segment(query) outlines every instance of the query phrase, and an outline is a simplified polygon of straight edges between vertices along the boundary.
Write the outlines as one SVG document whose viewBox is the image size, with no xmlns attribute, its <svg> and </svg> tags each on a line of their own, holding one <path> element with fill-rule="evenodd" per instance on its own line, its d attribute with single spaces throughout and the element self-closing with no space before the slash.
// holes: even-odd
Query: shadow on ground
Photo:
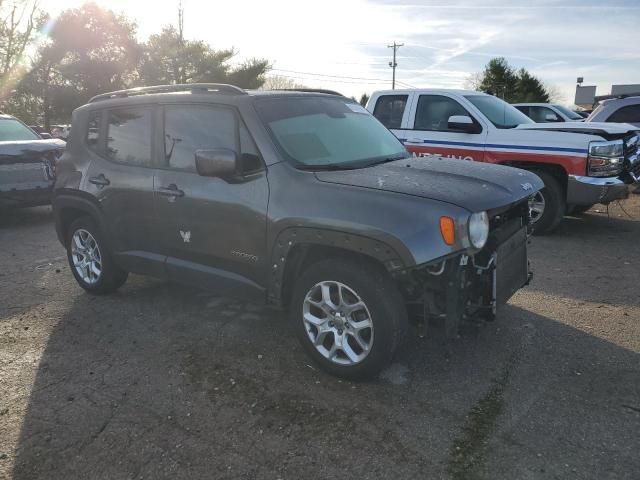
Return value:
<svg viewBox="0 0 640 480">
<path fill-rule="evenodd" d="M 437 330 L 426 342 L 412 337 L 382 380 L 370 383 L 345 383 L 316 371 L 298 346 L 280 312 L 200 294 L 172 285 L 134 277 L 117 295 L 93 298 L 73 288 L 69 307 L 53 329 L 40 362 L 17 449 L 13 475 L 15 479 L 216 478 L 450 478 L 457 479 L 492 478 L 631 478 L 640 470 L 638 429 L 640 425 L 640 363 L 638 354 L 517 307 L 508 306 L 498 321 L 445 347 Z"/>
</svg>

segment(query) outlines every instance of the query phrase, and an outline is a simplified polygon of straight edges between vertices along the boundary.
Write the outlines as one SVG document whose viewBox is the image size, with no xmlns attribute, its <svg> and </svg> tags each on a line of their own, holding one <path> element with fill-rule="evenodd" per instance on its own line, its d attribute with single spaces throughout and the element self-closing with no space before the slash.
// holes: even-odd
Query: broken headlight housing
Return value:
<svg viewBox="0 0 640 480">
<path fill-rule="evenodd" d="M 588 176 L 605 177 L 621 174 L 623 170 L 624 162 L 624 148 L 622 139 L 612 141 L 594 141 L 589 144 L 588 167 Z"/>
</svg>

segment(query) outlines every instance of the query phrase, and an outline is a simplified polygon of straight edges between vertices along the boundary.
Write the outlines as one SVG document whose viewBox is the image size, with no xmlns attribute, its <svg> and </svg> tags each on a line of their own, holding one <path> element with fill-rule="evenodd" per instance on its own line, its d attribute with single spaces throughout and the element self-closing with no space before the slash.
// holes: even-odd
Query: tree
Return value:
<svg viewBox="0 0 640 480">
<path fill-rule="evenodd" d="M 361 97 L 360 98 L 359 103 L 364 107 L 365 107 L 370 97 L 369 96 L 367 93 L 363 93 Z"/>
<path fill-rule="evenodd" d="M 541 81 L 527 72 L 523 67 L 517 73 L 517 79 L 515 96 L 517 97 L 517 102 L 534 102 L 547 103 L 550 101 L 550 97 Z"/>
<path fill-rule="evenodd" d="M 267 75 L 263 84 L 260 88 L 264 90 L 292 90 L 304 88 L 309 88 L 303 84 L 297 82 L 291 78 L 278 75 Z"/>
<path fill-rule="evenodd" d="M 13 102 L 12 95 L 14 89 L 21 79 L 28 72 L 28 66 L 25 62 L 25 51 L 30 42 L 34 39 L 39 29 L 45 22 L 46 16 L 40 9 L 37 0 L 16 0 L 8 5 L 0 0 L 0 99 L 3 103 L 3 108 L 9 111 L 19 110 L 19 102 Z"/>
<path fill-rule="evenodd" d="M 516 71 L 503 56 L 489 60 L 483 71 L 469 76 L 465 82 L 466 87 L 479 90 L 499 97 L 510 103 L 529 102 L 535 102 L 546 103 L 551 101 L 552 95 L 550 89 L 543 84 L 538 78 L 530 74 L 526 69 L 522 68 Z"/>
<path fill-rule="evenodd" d="M 135 78 L 140 56 L 140 48 L 135 38 L 135 25 L 125 17 L 102 8 L 93 3 L 88 3 L 77 9 L 66 10 L 58 18 L 49 35 L 49 39 L 39 50 L 32 69 L 18 87 L 18 95 L 34 97 L 40 101 L 45 128 L 49 128 L 52 120 L 61 121 L 68 121 L 73 109 L 85 103 L 94 95 L 127 87 Z"/>
<path fill-rule="evenodd" d="M 204 82 L 231 83 L 244 88 L 257 88 L 261 86 L 269 66 L 267 60 L 252 59 L 247 61 L 238 67 L 232 68 L 228 63 L 236 53 L 233 49 L 215 50 L 204 41 L 194 40 L 185 40 L 180 32 L 174 26 L 167 26 L 158 34 L 152 35 L 143 47 L 143 54 L 141 63 L 139 67 L 140 83 L 148 85 L 163 84 L 178 84 Z"/>
</svg>

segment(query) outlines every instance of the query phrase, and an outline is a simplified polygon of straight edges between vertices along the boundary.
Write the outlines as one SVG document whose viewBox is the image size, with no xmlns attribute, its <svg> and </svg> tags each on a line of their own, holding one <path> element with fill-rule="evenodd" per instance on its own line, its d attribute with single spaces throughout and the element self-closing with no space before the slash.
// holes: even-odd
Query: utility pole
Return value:
<svg viewBox="0 0 640 480">
<path fill-rule="evenodd" d="M 182 0 L 180 0 L 178 8 L 178 41 L 179 55 L 181 60 L 183 58 L 184 44 L 184 10 L 182 4 Z M 183 78 L 184 68 L 183 66 L 182 70 L 179 65 L 177 69 L 178 77 L 175 83 L 185 83 L 185 79 Z"/>
<path fill-rule="evenodd" d="M 392 89 L 395 89 L 395 73 L 397 65 L 396 58 L 396 53 L 399 48 L 404 45 L 403 43 L 399 44 L 398 44 L 394 41 L 393 45 L 388 45 L 387 47 L 389 48 L 393 48 L 393 61 L 389 63 L 390 68 L 391 66 L 393 72 L 392 75 Z"/>
</svg>

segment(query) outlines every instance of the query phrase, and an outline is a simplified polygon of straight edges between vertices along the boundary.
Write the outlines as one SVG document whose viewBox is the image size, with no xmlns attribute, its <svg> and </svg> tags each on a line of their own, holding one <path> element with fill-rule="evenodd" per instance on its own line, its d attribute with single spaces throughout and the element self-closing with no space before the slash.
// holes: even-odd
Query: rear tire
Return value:
<svg viewBox="0 0 640 480">
<path fill-rule="evenodd" d="M 70 226 L 66 238 L 67 256 L 71 271 L 79 285 L 88 292 L 96 294 L 105 294 L 112 293 L 125 283 L 129 273 L 120 268 L 114 261 L 104 236 L 93 219 L 88 216 L 77 218 Z"/>
<path fill-rule="evenodd" d="M 566 212 L 566 204 L 565 193 L 559 181 L 552 175 L 544 171 L 534 171 L 544 183 L 544 187 L 533 200 L 534 204 L 530 201 L 530 211 L 532 216 L 533 226 L 533 235 L 540 235 L 550 233 L 558 227 L 562 220 Z M 533 206 L 536 201 L 541 199 L 542 211 L 538 213 L 537 220 L 534 216 Z"/>
<path fill-rule="evenodd" d="M 573 215 L 580 215 L 586 212 L 591 209 L 594 205 L 581 205 L 579 206 L 572 206 L 568 208 L 568 214 Z"/>
<path fill-rule="evenodd" d="M 374 378 L 391 360 L 394 352 L 406 333 L 407 325 L 407 315 L 403 299 L 394 282 L 382 268 L 365 261 L 330 259 L 313 264 L 307 268 L 297 282 L 293 292 L 290 308 L 290 315 L 297 335 L 305 351 L 322 369 L 333 375 L 352 380 Z"/>
</svg>

